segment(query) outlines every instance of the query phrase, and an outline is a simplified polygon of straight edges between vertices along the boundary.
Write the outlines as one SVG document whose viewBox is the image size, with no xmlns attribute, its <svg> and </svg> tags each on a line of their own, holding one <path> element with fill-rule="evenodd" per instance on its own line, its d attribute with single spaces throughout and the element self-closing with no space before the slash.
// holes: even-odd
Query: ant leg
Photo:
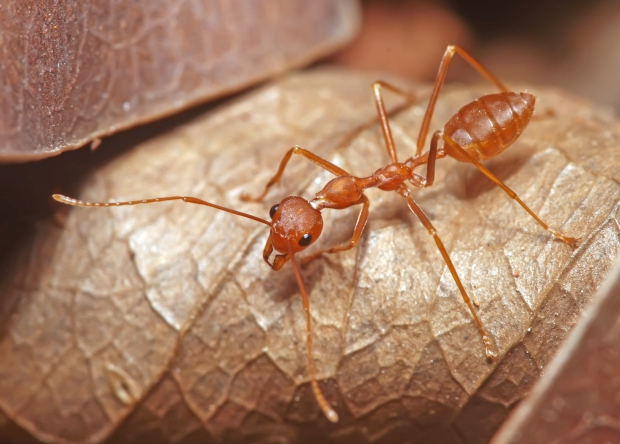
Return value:
<svg viewBox="0 0 620 444">
<path fill-rule="evenodd" d="M 446 77 L 449 65 L 454 55 L 458 53 L 461 57 L 489 81 L 498 87 L 503 92 L 509 91 L 504 85 L 465 50 L 457 46 L 449 45 L 446 50 L 441 60 L 433 91 L 432 91 L 424 118 L 421 127 L 417 142 L 416 158 L 420 156 L 423 150 L 434 110 L 439 93 Z"/>
<path fill-rule="evenodd" d="M 487 177 L 493 182 L 500 187 L 514 200 L 521 205 L 540 226 L 573 248 L 578 247 L 578 239 L 564 235 L 552 229 L 538 217 L 536 213 L 532 210 L 521 200 L 517 194 L 494 175 L 485 167 L 468 153 L 448 136 L 443 135 L 444 140 L 449 144 L 451 149 L 454 149 L 466 157 Z"/>
<path fill-rule="evenodd" d="M 348 244 L 344 244 L 333 247 L 320 250 L 302 259 L 302 265 L 306 264 L 326 253 L 331 254 L 352 249 L 356 246 L 359 240 L 367 222 L 369 214 L 369 199 L 363 194 L 359 201 L 354 204 L 355 205 L 361 203 L 363 206 L 356 223 L 353 234 Z"/>
<path fill-rule="evenodd" d="M 290 255 L 295 274 L 301 294 L 303 307 L 306 315 L 307 329 L 307 338 L 306 342 L 307 350 L 307 357 L 312 389 L 319 406 L 325 415 L 331 422 L 336 423 L 338 420 L 338 416 L 334 409 L 329 404 L 321 391 L 317 381 L 312 352 L 312 338 L 311 315 L 309 307 L 309 300 L 301 275 L 300 271 L 292 250 L 288 250 Z"/>
<path fill-rule="evenodd" d="M 353 129 L 344 137 L 340 141 L 335 147 L 336 151 L 348 146 L 357 137 L 364 131 L 382 121 L 381 116 L 375 116 L 364 122 Z M 386 116 L 393 116 L 409 108 L 417 99 L 417 98 L 402 91 L 402 93 L 411 98 L 386 112 Z M 375 82 L 380 83 L 384 86 L 393 90 L 396 92 L 395 88 L 384 82 Z"/>
<path fill-rule="evenodd" d="M 349 174 L 346 171 L 307 150 L 296 145 L 293 148 L 289 149 L 283 158 L 276 173 L 268 182 L 262 194 L 254 198 L 247 194 L 243 194 L 240 196 L 242 201 L 247 201 L 258 202 L 262 201 L 272 186 L 279 183 L 281 177 L 288 162 L 293 154 L 301 155 L 312 161 L 323 168 L 337 176 L 345 176 Z"/>
<path fill-rule="evenodd" d="M 431 186 L 434 182 L 435 174 L 435 162 L 437 158 L 442 158 L 446 156 L 445 151 L 438 152 L 438 142 L 442 135 L 442 132 L 438 130 L 432 135 L 429 151 L 424 155 L 414 158 L 410 158 L 404 163 L 412 170 L 418 166 L 426 163 L 427 167 L 426 178 L 414 173 L 410 181 L 415 187 L 424 188 Z"/>
<path fill-rule="evenodd" d="M 437 158 L 437 150 L 438 142 L 442 135 L 441 131 L 436 131 L 433 135 L 431 139 L 430 147 L 428 157 L 427 170 L 425 179 L 424 183 L 424 187 L 429 187 L 434 183 L 435 171 L 435 162 Z"/>
<path fill-rule="evenodd" d="M 464 301 L 467 305 L 474 319 L 476 325 L 482 337 L 486 350 L 486 355 L 490 360 L 497 356 L 491 349 L 491 344 L 486 331 L 476 312 L 472 303 L 466 291 L 463 286 L 455 268 L 443 243 L 439 237 L 433 225 L 423 211 L 410 195 L 409 189 L 404 186 L 396 191 L 403 197 L 406 198 L 409 207 L 422 223 L 433 238 L 459 290 Z"/>
<path fill-rule="evenodd" d="M 392 85 L 386 82 L 380 81 L 375 81 L 372 86 L 374 94 L 374 99 L 385 142 L 386 148 L 393 163 L 398 163 L 395 145 L 391 131 L 387 111 L 381 93 L 381 88 L 385 88 L 393 92 L 404 96 L 408 99 L 407 102 L 410 103 L 415 100 L 411 94 Z"/>
<path fill-rule="evenodd" d="M 185 202 L 203 205 L 244 217 L 263 223 L 271 227 L 271 222 L 265 220 L 261 218 L 245 213 L 211 203 L 194 197 L 184 196 L 176 196 L 142 199 L 134 201 L 112 202 L 105 203 L 97 202 L 88 202 L 75 199 L 59 194 L 53 194 L 52 197 L 57 201 L 68 205 L 86 207 L 113 207 L 133 205 L 144 204 L 176 200 L 181 200 Z"/>
</svg>

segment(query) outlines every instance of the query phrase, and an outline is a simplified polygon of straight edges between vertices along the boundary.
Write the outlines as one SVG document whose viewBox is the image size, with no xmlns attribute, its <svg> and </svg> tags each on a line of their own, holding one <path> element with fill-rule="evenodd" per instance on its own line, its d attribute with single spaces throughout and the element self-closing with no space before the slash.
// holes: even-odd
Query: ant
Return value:
<svg viewBox="0 0 620 444">
<path fill-rule="evenodd" d="M 52 195 L 55 200 L 70 205 L 92 207 L 123 206 L 175 200 L 204 205 L 257 221 L 271 227 L 263 252 L 263 258 L 274 271 L 280 270 L 286 262 L 291 261 L 300 291 L 307 324 L 307 358 L 312 390 L 322 411 L 331 422 L 338 422 L 338 415 L 325 398 L 317 382 L 313 359 L 311 318 L 308 295 L 303 282 L 296 255 L 318 240 L 323 228 L 322 209 L 343 209 L 361 204 L 361 210 L 349 243 L 318 251 L 304 258 L 302 263 L 307 263 L 327 253 L 335 253 L 351 249 L 358 243 L 368 219 L 370 203 L 363 191 L 369 188 L 378 188 L 385 191 L 394 191 L 405 199 L 410 210 L 417 216 L 434 240 L 462 296 L 470 311 L 484 343 L 488 360 L 495 357 L 489 338 L 460 279 L 445 247 L 431 222 L 413 198 L 405 181 L 420 189 L 433 185 L 436 160 L 449 156 L 459 161 L 471 163 L 527 211 L 540 226 L 575 249 L 579 240 L 564 235 L 550 228 L 509 188 L 482 165 L 481 161 L 495 157 L 515 142 L 530 120 L 534 111 L 535 97 L 528 93 L 511 92 L 484 67 L 462 48 L 455 46 L 448 46 L 443 56 L 418 137 L 416 155 L 402 162 L 398 160 L 382 92 L 384 88 L 410 99 L 408 93 L 386 82 L 378 81 L 372 85 L 375 103 L 385 143 L 391 162 L 367 177 L 352 176 L 343 169 L 299 146 L 289 149 L 281 161 L 278 169 L 259 196 L 241 195 L 243 201 L 262 202 L 271 187 L 278 183 L 293 154 L 301 155 L 336 176 L 309 201 L 299 196 L 289 196 L 270 208 L 270 221 L 193 197 L 179 196 L 164 197 L 122 202 L 100 203 L 85 202 L 57 194 Z M 431 137 L 429 150 L 423 154 L 433 112 L 451 60 L 455 54 L 459 55 L 502 92 L 483 96 L 461 108 L 442 129 L 435 131 Z M 413 172 L 418 166 L 426 165 L 426 176 Z M 275 248 L 278 254 L 269 262 Z"/>
</svg>

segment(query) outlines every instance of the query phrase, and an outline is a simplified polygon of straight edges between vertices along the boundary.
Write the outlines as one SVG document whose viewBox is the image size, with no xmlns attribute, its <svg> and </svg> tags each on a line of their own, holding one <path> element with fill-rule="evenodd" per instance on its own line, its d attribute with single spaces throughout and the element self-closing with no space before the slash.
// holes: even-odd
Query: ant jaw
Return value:
<svg viewBox="0 0 620 444">
<path fill-rule="evenodd" d="M 270 233 L 269 239 L 268 238 L 263 251 L 263 258 L 266 263 L 272 268 L 272 270 L 276 271 L 280 270 L 285 263 L 289 261 L 289 257 L 288 253 L 286 254 L 277 254 L 274 259 L 273 263 L 270 262 L 270 257 L 274 250 L 272 241 L 272 237 Z"/>
<path fill-rule="evenodd" d="M 277 271 L 281 269 L 286 262 L 288 262 L 289 258 L 288 254 L 284 254 L 282 255 L 276 255 L 273 264 L 270 264 L 272 270 Z"/>
</svg>

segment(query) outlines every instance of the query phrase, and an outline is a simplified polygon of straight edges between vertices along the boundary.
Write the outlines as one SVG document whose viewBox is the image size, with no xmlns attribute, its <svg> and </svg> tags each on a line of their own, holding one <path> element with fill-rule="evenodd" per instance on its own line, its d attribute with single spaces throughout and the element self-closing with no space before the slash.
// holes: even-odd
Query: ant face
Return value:
<svg viewBox="0 0 620 444">
<path fill-rule="evenodd" d="M 310 205 L 308 201 L 298 196 L 292 196 L 284 199 L 278 204 L 273 206 L 270 211 L 270 215 L 272 219 L 271 238 L 274 249 L 281 253 L 287 253 L 291 250 L 295 253 L 302 251 L 318 239 L 322 231 L 323 226 L 323 222 L 321 213 Z"/>
</svg>

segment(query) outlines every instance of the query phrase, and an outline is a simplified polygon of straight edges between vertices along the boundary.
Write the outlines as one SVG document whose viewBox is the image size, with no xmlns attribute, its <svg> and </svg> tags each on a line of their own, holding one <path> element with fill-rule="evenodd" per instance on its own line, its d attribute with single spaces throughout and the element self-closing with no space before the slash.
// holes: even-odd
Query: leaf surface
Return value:
<svg viewBox="0 0 620 444">
<path fill-rule="evenodd" d="M 131 1 L 90 1 L 70 0 L 51 4 L 34 0 L 8 0 L 0 10 L 0 29 L 2 34 L 0 76 L 0 162 L 37 160 L 74 149 L 94 140 L 93 147 L 99 146 L 99 138 L 133 126 L 175 113 L 201 102 L 235 92 L 295 67 L 304 65 L 332 52 L 351 38 L 358 26 L 358 7 L 354 0 L 319 0 L 308 2 L 301 0 L 264 0 L 236 1 L 233 8 L 227 1 L 213 0 L 154 2 L 149 0 Z"/>
<path fill-rule="evenodd" d="M 617 421 L 618 413 L 617 401 L 619 393 L 616 377 L 619 361 L 617 349 L 620 304 L 618 303 L 620 263 L 616 263 L 605 282 L 562 347 L 544 375 L 535 387 L 530 396 L 523 401 L 494 437 L 493 443 L 544 443 L 613 442 L 618 440 L 620 433 Z"/>
</svg>

